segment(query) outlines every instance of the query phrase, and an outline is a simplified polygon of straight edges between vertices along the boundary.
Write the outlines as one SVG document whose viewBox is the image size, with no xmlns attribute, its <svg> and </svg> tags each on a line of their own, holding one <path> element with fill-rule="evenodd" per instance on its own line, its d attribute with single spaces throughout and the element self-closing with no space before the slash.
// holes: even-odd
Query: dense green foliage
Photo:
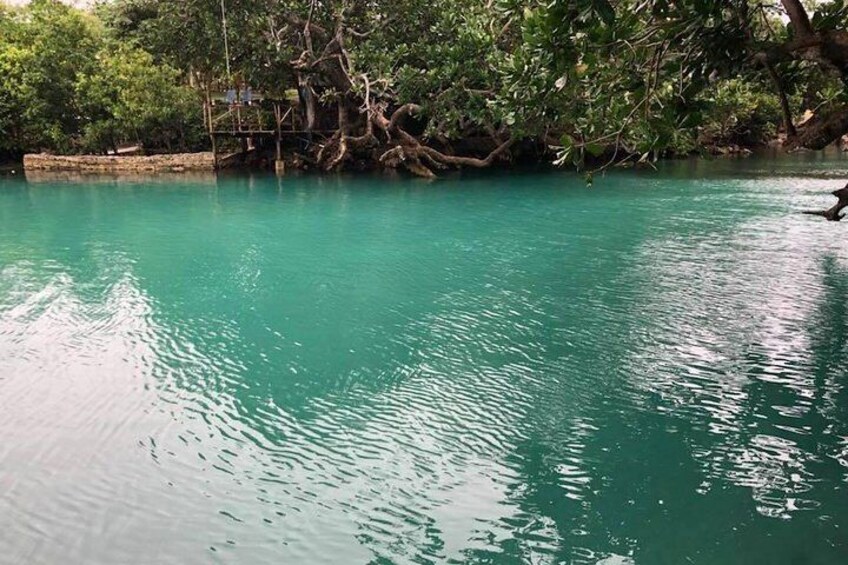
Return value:
<svg viewBox="0 0 848 565">
<path fill-rule="evenodd" d="M 92 151 L 114 146 L 118 140 L 134 141 L 143 146 L 169 149 L 185 149 L 191 144 L 196 144 L 200 133 L 201 117 L 198 106 L 198 96 L 189 89 L 179 86 L 180 73 L 167 65 L 155 65 L 150 54 L 142 50 L 107 43 L 96 55 L 96 65 L 90 65 L 78 74 L 75 87 L 81 113 L 86 118 L 82 132 L 81 142 L 83 150 Z"/>
<path fill-rule="evenodd" d="M 230 73 L 228 77 L 220 0 L 105 0 L 87 14 L 50 0 L 37 0 L 25 9 L 0 11 L 0 150 L 102 151 L 121 143 L 138 143 L 155 150 L 198 145 L 202 96 L 241 83 L 277 96 L 300 88 L 301 108 L 309 127 L 337 132 L 315 147 L 314 162 L 326 168 L 340 167 L 356 153 L 392 166 L 402 163 L 418 174 L 451 165 L 485 166 L 513 151 L 582 166 L 589 158 L 600 163 L 694 152 L 717 145 L 762 143 L 776 137 L 779 128 L 795 139 L 793 122 L 809 108 L 824 117 L 848 107 L 845 87 L 848 10 L 843 0 L 817 3 L 809 22 L 793 11 L 798 2 L 681 0 L 392 0 L 225 0 Z M 838 124 L 822 135 L 815 127 L 797 135 L 801 145 L 818 146 L 837 137 Z M 488 159 L 467 159 L 456 155 L 485 155 Z"/>
<path fill-rule="evenodd" d="M 183 85 L 181 72 L 171 67 L 153 62 L 153 57 L 146 52 L 111 39 L 95 16 L 50 0 L 36 0 L 24 9 L 0 9 L 0 153 L 13 155 L 32 150 L 47 149 L 63 152 L 101 152 L 123 143 L 137 143 L 154 150 L 196 146 L 202 123 L 197 94 Z"/>
</svg>

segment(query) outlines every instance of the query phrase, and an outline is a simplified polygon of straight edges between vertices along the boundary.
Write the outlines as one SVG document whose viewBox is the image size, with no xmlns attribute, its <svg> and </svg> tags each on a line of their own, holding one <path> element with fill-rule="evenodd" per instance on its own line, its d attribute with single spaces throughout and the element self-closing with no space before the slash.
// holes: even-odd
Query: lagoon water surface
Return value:
<svg viewBox="0 0 848 565">
<path fill-rule="evenodd" d="M 110 180 L 0 179 L 0 564 L 100 564 L 313 563 L 835 564 L 848 561 L 848 227 L 796 213 L 833 204 L 826 192 L 845 185 L 848 161 L 803 158 L 668 164 L 658 172 L 612 174 L 588 188 L 573 174 L 491 174 L 429 182 L 341 177 Z"/>
</svg>

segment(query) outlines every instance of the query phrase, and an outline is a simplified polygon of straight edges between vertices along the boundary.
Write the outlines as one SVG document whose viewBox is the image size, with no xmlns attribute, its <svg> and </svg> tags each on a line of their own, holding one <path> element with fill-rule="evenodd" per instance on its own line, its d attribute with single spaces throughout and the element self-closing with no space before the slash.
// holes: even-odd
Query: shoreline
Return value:
<svg viewBox="0 0 848 565">
<path fill-rule="evenodd" d="M 122 176 L 141 176 L 155 174 L 182 175 L 189 176 L 215 174 L 240 168 L 231 166 L 216 167 L 213 152 L 203 152 L 145 155 L 55 155 L 44 153 L 25 154 L 20 161 L 8 161 L 0 163 L 0 174 L 39 173 Z M 728 146 L 711 146 L 701 154 L 662 157 L 658 161 L 678 161 L 693 158 L 710 159 L 743 158 L 766 154 L 778 154 L 783 151 L 772 143 L 749 147 L 736 145 Z M 297 167 L 287 160 L 286 165 L 287 174 L 310 173 L 325 174 L 310 167 Z M 529 165 L 495 164 L 490 169 L 522 169 Z M 848 145 L 830 146 L 821 151 L 827 152 L 835 150 L 840 153 L 848 152 Z M 267 168 L 246 163 L 242 166 L 246 170 L 263 170 Z M 540 162 L 532 164 L 530 168 L 542 166 L 554 166 L 550 163 Z M 362 171 L 347 171 L 354 174 Z"/>
</svg>

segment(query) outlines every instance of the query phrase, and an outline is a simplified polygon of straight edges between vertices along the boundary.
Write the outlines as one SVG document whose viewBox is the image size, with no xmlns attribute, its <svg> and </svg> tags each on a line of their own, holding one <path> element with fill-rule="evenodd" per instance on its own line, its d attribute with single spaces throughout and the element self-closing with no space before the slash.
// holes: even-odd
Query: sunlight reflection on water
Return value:
<svg viewBox="0 0 848 565">
<path fill-rule="evenodd" d="M 828 176 L 800 177 L 761 161 L 711 164 L 693 181 L 689 162 L 671 166 L 658 175 L 618 174 L 592 190 L 563 175 L 480 177 L 431 185 L 359 179 L 225 179 L 182 184 L 3 182 L 0 191 L 0 552 L 10 563 L 143 562 L 504 562 L 616 564 L 831 561 L 847 551 L 838 530 L 848 519 L 843 501 L 848 483 L 848 406 L 845 389 L 848 258 L 835 227 L 795 212 L 827 203 Z M 813 161 L 794 165 L 796 174 L 845 166 Z"/>
</svg>

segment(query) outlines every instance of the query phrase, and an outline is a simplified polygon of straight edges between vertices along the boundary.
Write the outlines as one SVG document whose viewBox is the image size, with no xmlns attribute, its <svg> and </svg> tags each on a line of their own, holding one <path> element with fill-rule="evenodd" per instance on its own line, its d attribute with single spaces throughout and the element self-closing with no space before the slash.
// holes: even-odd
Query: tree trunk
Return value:
<svg viewBox="0 0 848 565">
<path fill-rule="evenodd" d="M 789 139 L 791 140 L 797 137 L 797 132 L 793 122 L 791 110 L 785 90 L 780 77 L 772 64 L 765 58 L 761 58 L 761 62 L 771 78 L 777 91 L 784 123 L 784 128 Z"/>
<path fill-rule="evenodd" d="M 305 131 L 311 132 L 315 129 L 316 113 L 316 103 L 314 94 L 307 78 L 298 73 L 298 96 L 301 104 L 304 109 Z"/>
<path fill-rule="evenodd" d="M 791 147 L 802 147 L 815 150 L 823 149 L 832 143 L 842 138 L 848 131 L 848 106 L 847 106 L 819 118 L 815 118 L 805 126 L 803 130 Z"/>
<path fill-rule="evenodd" d="M 801 147 L 818 150 L 838 140 L 848 132 L 848 106 L 830 112 L 823 116 L 818 116 L 805 126 L 803 131 L 793 134 L 794 126 L 790 128 L 791 114 L 780 79 L 773 66 L 776 63 L 797 60 L 807 60 L 817 63 L 829 71 L 838 73 L 848 86 L 848 32 L 842 31 L 819 32 L 814 29 L 804 6 L 800 0 L 780 0 L 793 26 L 794 36 L 787 44 L 775 46 L 756 55 L 756 59 L 761 62 L 768 71 L 777 87 L 791 148 Z"/>
<path fill-rule="evenodd" d="M 810 36 L 813 32 L 812 26 L 806 10 L 800 0 L 781 0 L 783 6 L 792 24 L 795 35 L 799 37 Z"/>
</svg>

